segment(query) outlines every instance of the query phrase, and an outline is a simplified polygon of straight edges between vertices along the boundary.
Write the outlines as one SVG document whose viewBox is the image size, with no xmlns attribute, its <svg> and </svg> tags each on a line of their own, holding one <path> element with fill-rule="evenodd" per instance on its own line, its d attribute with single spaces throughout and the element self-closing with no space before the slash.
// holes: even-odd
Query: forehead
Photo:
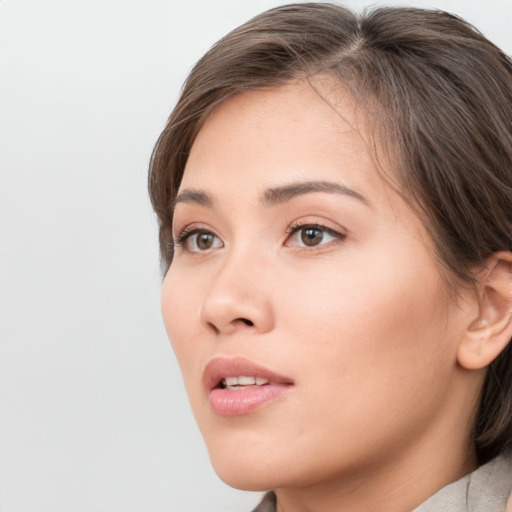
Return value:
<svg viewBox="0 0 512 512">
<path fill-rule="evenodd" d="M 313 179 L 336 179 L 348 185 L 364 183 L 372 188 L 383 186 L 367 144 L 360 131 L 353 99 L 347 94 L 338 93 L 333 99 L 324 97 L 329 92 L 325 87 L 318 91 L 305 82 L 296 82 L 282 87 L 246 92 L 227 99 L 210 114 L 198 134 L 191 150 L 185 170 L 181 188 L 196 187 L 215 187 L 221 181 L 240 181 L 247 185 L 277 185 L 282 181 Z"/>
</svg>

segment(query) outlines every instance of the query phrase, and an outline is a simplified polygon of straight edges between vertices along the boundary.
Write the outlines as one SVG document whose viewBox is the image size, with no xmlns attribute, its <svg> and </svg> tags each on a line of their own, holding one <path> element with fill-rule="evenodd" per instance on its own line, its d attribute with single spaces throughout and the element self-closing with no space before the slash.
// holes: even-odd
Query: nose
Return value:
<svg viewBox="0 0 512 512">
<path fill-rule="evenodd" d="M 254 256 L 239 254 L 230 254 L 223 262 L 219 271 L 213 276 L 202 303 L 201 308 L 201 320 L 206 326 L 217 334 L 230 334 L 240 331 L 262 334 L 273 329 L 275 320 L 271 297 L 272 290 L 269 266 L 257 261 Z"/>
</svg>

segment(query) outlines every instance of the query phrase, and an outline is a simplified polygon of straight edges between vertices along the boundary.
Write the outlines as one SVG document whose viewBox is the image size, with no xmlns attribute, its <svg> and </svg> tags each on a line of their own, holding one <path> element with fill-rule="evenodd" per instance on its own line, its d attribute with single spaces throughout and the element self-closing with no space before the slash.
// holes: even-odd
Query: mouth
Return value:
<svg viewBox="0 0 512 512">
<path fill-rule="evenodd" d="M 243 358 L 214 358 L 206 365 L 203 377 L 204 384 L 209 397 L 210 405 L 215 413 L 224 416 L 230 416 L 247 414 L 256 410 L 265 404 L 282 396 L 294 386 L 293 380 Z"/>
<path fill-rule="evenodd" d="M 247 376 L 238 376 L 236 377 L 227 377 L 223 379 L 217 387 L 228 390 L 233 391 L 244 389 L 250 386 L 263 386 L 269 384 L 269 380 L 262 377 L 257 376 L 253 377 Z"/>
</svg>

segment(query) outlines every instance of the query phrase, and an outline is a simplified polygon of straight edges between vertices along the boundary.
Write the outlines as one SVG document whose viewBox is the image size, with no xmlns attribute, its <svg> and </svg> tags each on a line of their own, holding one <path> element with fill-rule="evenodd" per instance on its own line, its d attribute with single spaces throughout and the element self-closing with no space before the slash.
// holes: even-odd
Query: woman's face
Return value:
<svg viewBox="0 0 512 512">
<path fill-rule="evenodd" d="M 234 487 L 258 490 L 306 485 L 384 468 L 407 455 L 426 458 L 436 442 L 438 450 L 450 435 L 454 416 L 461 414 L 457 383 L 456 347 L 464 325 L 464 311 L 450 303 L 423 226 L 402 199 L 384 183 L 361 136 L 345 121 L 351 110 L 350 102 L 340 102 L 341 117 L 306 84 L 296 83 L 278 89 L 248 92 L 226 100 L 208 117 L 191 150 L 175 208 L 173 231 L 178 246 L 163 285 L 162 306 L 165 325 L 182 370 L 191 405 L 218 475 Z"/>
</svg>

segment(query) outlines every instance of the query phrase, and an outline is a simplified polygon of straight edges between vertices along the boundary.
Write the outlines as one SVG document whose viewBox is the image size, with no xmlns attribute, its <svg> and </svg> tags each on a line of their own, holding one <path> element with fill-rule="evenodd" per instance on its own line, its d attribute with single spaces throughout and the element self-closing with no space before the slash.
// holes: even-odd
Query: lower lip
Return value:
<svg viewBox="0 0 512 512">
<path fill-rule="evenodd" d="M 290 385 L 270 384 L 260 386 L 249 386 L 243 389 L 235 390 L 216 388 L 211 391 L 209 395 L 210 404 L 214 412 L 223 416 L 231 416 L 248 414 L 256 410 L 263 405 L 280 397 L 289 391 L 291 387 Z"/>
</svg>

